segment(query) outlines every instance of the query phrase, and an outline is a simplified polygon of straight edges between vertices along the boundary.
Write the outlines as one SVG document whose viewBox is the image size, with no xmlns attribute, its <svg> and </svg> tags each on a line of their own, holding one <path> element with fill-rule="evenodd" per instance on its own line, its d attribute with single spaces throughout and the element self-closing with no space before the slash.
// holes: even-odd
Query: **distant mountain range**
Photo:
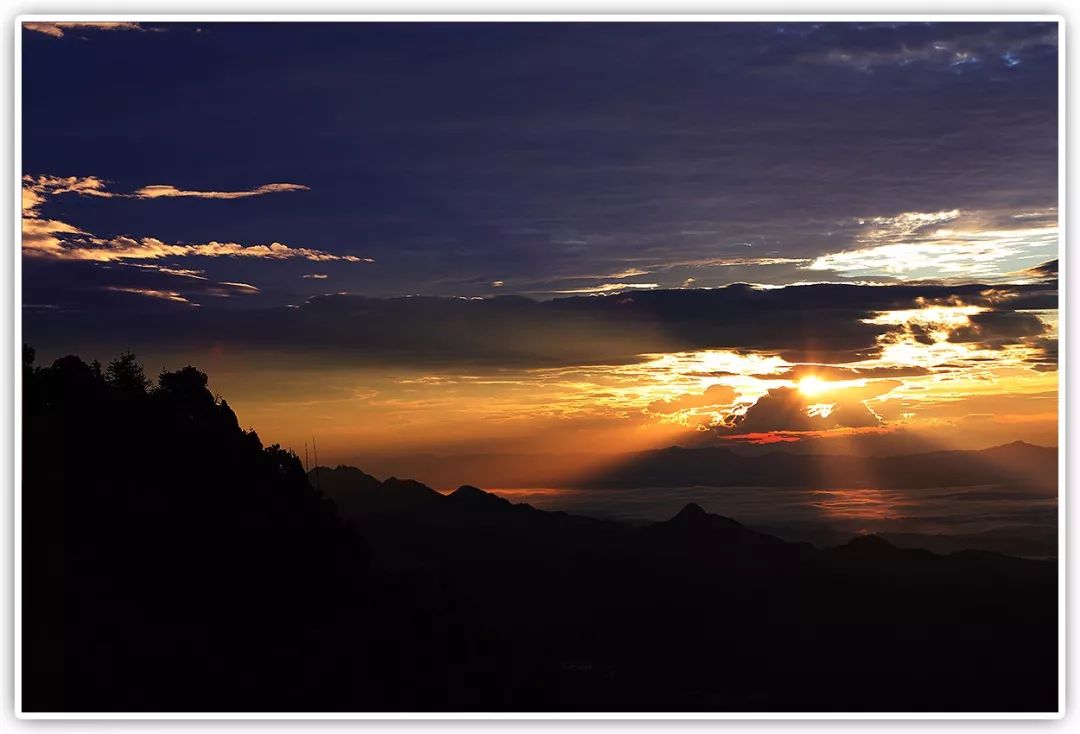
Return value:
<svg viewBox="0 0 1080 734">
<path fill-rule="evenodd" d="M 308 472 L 309 481 L 334 501 L 342 516 L 369 534 L 403 523 L 410 525 L 467 528 L 482 525 L 515 535 L 526 529 L 559 531 L 561 542 L 569 542 L 576 531 L 585 532 L 593 542 L 596 535 L 615 536 L 630 532 L 625 524 L 557 511 L 543 511 L 524 503 L 517 503 L 467 484 L 445 495 L 417 481 L 391 477 L 383 481 L 356 468 L 342 465 L 335 468 L 321 467 Z M 742 457 L 723 449 L 670 449 L 641 453 L 635 466 L 644 478 L 635 480 L 631 467 L 608 470 L 605 483 L 596 477 L 589 486 L 619 488 L 701 485 L 706 486 L 744 485 L 783 486 L 785 480 L 797 485 L 794 474 L 801 468 L 822 470 L 820 460 L 844 472 L 859 470 L 859 462 L 852 457 L 823 457 L 778 453 L 765 457 Z M 882 472 L 874 485 L 917 489 L 933 486 L 962 486 L 976 484 L 1004 484 L 1024 487 L 1024 495 L 1056 492 L 1056 450 L 1018 442 L 980 451 L 957 451 L 863 460 Z M 1056 533 L 1050 528 L 1044 534 L 1035 527 L 953 535 L 931 535 L 909 532 L 882 534 L 898 547 L 927 549 L 942 553 L 974 548 L 1038 557 L 1053 557 L 1056 553 Z M 728 472 L 715 475 L 716 468 L 726 463 Z M 861 477 L 872 476 L 863 466 Z"/>
<path fill-rule="evenodd" d="M 897 456 L 873 457 L 789 453 L 780 451 L 758 456 L 744 456 L 725 448 L 670 448 L 633 454 L 608 467 L 585 475 L 574 482 L 577 486 L 604 487 L 762 486 L 822 488 L 867 487 L 886 489 L 994 485 L 1051 494 L 1056 492 L 1058 475 L 1057 450 L 1018 441 L 988 449 L 943 451 Z"/>
<path fill-rule="evenodd" d="M 788 542 L 689 504 L 667 521 L 634 525 L 535 509 L 467 485 L 445 495 L 415 481 L 392 478 L 382 482 L 354 467 L 341 466 L 308 473 L 369 544 L 380 566 L 412 578 L 424 591 L 422 608 L 448 609 L 497 640 L 513 640 L 515 664 L 543 664 L 554 675 L 528 695 L 554 696 L 562 710 L 838 710 L 1017 710 L 1050 706 L 1054 692 L 1056 564 L 970 549 L 945 555 L 900 547 L 871 534 L 828 548 Z M 1011 446 L 992 453 L 997 455 L 1026 454 L 1036 447 Z"/>
<path fill-rule="evenodd" d="M 365 456 L 363 466 L 371 466 L 382 476 L 408 471 L 408 475 L 442 489 L 467 482 L 498 488 L 594 488 L 767 486 L 817 488 L 869 487 L 892 488 L 964 487 L 991 485 L 1049 495 L 1057 493 L 1057 448 L 1017 442 L 980 450 L 952 450 L 881 456 L 807 453 L 783 449 L 750 453 L 723 447 L 668 448 L 605 456 L 577 453 L 555 454 L 494 453 L 447 455 L 411 455 L 394 458 Z"/>
<path fill-rule="evenodd" d="M 748 457 L 724 448 L 670 448 L 627 455 L 623 461 L 570 484 L 595 489 L 620 489 L 696 487 L 827 488 L 863 487 L 916 490 L 937 487 L 992 486 L 994 496 L 1051 497 L 1057 494 L 1057 449 L 1016 442 L 982 450 L 931 452 L 906 456 L 868 457 L 809 455 L 779 451 Z M 320 468 L 321 487 L 338 505 L 345 516 L 355 521 L 404 513 L 427 522 L 438 516 L 444 522 L 464 520 L 462 493 L 481 491 L 467 486 L 449 495 L 448 503 L 442 494 L 417 481 L 391 478 L 383 482 L 353 467 Z M 899 547 L 922 548 L 944 553 L 973 548 L 1031 557 L 1054 557 L 1057 552 L 1057 529 L 1033 526 L 1003 527 L 988 531 L 938 534 L 899 531 L 881 534 Z M 837 532 L 826 528 L 760 528 L 787 537 L 810 539 L 817 543 L 837 540 Z M 493 494 L 483 493 L 491 507 L 511 507 L 510 503 Z M 516 513 L 539 512 L 527 505 L 513 505 Z M 315 473 L 309 473 L 313 486 L 316 482 Z M 546 513 L 566 518 L 564 513 Z"/>
</svg>

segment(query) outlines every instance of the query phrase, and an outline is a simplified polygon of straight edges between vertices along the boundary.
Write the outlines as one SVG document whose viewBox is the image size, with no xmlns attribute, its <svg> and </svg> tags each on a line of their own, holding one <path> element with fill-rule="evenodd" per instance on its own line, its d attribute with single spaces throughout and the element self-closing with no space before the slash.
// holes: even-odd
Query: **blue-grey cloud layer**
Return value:
<svg viewBox="0 0 1080 734">
<path fill-rule="evenodd" d="M 149 236 L 168 243 L 283 243 L 342 255 L 375 259 L 374 264 L 247 260 L 172 258 L 169 266 L 204 269 L 212 281 L 254 283 L 259 289 L 246 306 L 281 306 L 318 293 L 342 291 L 371 296 L 523 294 L 540 296 L 627 283 L 668 287 L 869 277 L 858 261 L 819 259 L 891 237 L 902 214 L 960 211 L 956 221 L 986 228 L 1053 227 L 1057 197 L 1057 41 L 1053 24 L 216 24 L 155 26 L 168 32 L 24 34 L 24 167 L 28 175 L 99 176 L 115 191 L 136 191 L 150 182 L 190 192 L 254 190 L 270 182 L 291 181 L 310 190 L 226 200 L 195 197 L 105 198 L 73 194 L 49 199 L 40 214 L 104 238 Z M 27 283 L 48 278 L 50 287 L 79 292 L 85 276 L 79 268 L 27 261 Z M 996 270 L 1021 269 L 1047 259 L 1047 242 L 994 263 Z M 814 262 L 848 268 L 807 270 Z M 164 290 L 192 287 L 190 278 Z"/>
</svg>

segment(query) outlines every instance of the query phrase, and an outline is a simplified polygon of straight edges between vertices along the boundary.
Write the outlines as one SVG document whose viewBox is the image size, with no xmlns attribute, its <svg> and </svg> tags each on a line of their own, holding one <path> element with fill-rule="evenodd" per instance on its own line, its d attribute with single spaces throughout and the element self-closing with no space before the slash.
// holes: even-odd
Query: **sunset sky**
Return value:
<svg viewBox="0 0 1080 734">
<path fill-rule="evenodd" d="M 261 438 L 297 449 L 316 435 L 323 464 L 410 454 L 603 454 L 676 445 L 769 446 L 842 453 L 985 447 L 1015 440 L 1057 444 L 1058 53 L 1055 23 L 502 23 L 200 23 L 177 24 L 26 23 L 22 29 L 23 337 L 46 363 L 69 352 L 106 361 L 128 348 L 153 372 L 194 363 Z"/>
</svg>

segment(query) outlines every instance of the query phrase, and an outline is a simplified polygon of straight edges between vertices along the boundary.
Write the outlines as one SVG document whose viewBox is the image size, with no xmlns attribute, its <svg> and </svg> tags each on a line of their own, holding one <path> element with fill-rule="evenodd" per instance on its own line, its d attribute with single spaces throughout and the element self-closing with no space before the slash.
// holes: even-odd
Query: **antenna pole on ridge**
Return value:
<svg viewBox="0 0 1080 734">
<path fill-rule="evenodd" d="M 314 437 L 312 439 L 312 447 L 314 458 L 315 464 L 314 468 L 316 481 L 316 489 L 321 491 L 321 486 L 319 476 L 319 466 L 317 452 L 317 448 L 316 443 Z"/>
</svg>

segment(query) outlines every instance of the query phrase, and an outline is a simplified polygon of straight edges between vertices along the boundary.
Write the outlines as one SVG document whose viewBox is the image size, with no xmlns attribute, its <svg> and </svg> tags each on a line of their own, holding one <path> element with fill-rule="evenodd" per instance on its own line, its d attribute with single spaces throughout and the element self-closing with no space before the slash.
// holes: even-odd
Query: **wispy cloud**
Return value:
<svg viewBox="0 0 1080 734">
<path fill-rule="evenodd" d="M 642 290 L 649 290 L 658 288 L 660 284 L 654 283 L 607 283 L 601 285 L 571 289 L 548 291 L 554 294 L 602 294 L 618 292 L 625 290 L 635 289 Z"/>
<path fill-rule="evenodd" d="M 199 304 L 192 302 L 180 293 L 173 291 L 121 286 L 106 286 L 105 290 L 113 292 L 127 293 L 152 298 L 186 304 L 192 306 L 198 306 Z"/>
<path fill-rule="evenodd" d="M 801 264 L 809 262 L 809 258 L 802 258 L 762 256 L 763 257 L 723 257 L 682 260 L 655 265 L 653 269 L 673 269 L 683 267 L 744 267 Z"/>
<path fill-rule="evenodd" d="M 40 205 L 45 196 L 68 193 L 105 198 L 125 198 L 146 199 L 169 198 L 238 199 L 269 194 L 311 190 L 307 185 L 288 183 L 274 183 L 264 184 L 250 189 L 234 191 L 216 191 L 188 190 L 165 184 L 155 184 L 144 186 L 130 193 L 109 191 L 105 180 L 95 176 L 79 177 L 65 177 L 41 175 L 35 177 L 23 176 L 24 196 L 24 211 L 27 206 L 27 191 L 31 199 L 31 205 Z"/>
<path fill-rule="evenodd" d="M 222 281 L 220 285 L 228 286 L 245 291 L 252 292 L 259 292 L 259 288 L 250 284 L 240 282 L 226 281 Z"/>
<path fill-rule="evenodd" d="M 634 267 L 617 272 L 598 276 L 582 276 L 583 280 L 585 278 L 602 280 L 609 279 L 622 279 L 632 277 L 637 277 L 650 274 L 650 271 Z"/>
<path fill-rule="evenodd" d="M 204 274 L 205 271 L 199 270 L 175 267 L 166 265 L 131 263 L 124 263 L 120 264 L 130 267 L 155 271 L 163 274 L 168 275 L 206 281 L 208 279 Z"/>
<path fill-rule="evenodd" d="M 848 66 L 864 71 L 871 71 L 877 67 L 893 66 L 902 67 L 919 63 L 949 68 L 991 62 L 1010 68 L 1023 64 L 1024 53 L 1036 46 L 1057 45 L 1057 33 L 1054 27 L 1045 28 L 1033 25 L 1033 33 L 1017 36 L 1003 33 L 1000 27 L 992 27 L 981 32 L 952 35 L 937 35 L 914 42 L 907 41 L 882 47 L 852 46 L 834 48 L 825 52 L 806 55 L 805 60 L 836 66 Z M 1022 30 L 1021 24 L 1015 24 L 1016 28 Z"/>
<path fill-rule="evenodd" d="M 310 274 L 305 274 L 301 276 L 304 279 L 313 279 L 321 280 L 329 278 L 327 274 L 319 273 L 312 273 Z"/>
<path fill-rule="evenodd" d="M 153 237 L 133 238 L 124 236 L 108 239 L 91 238 L 87 246 L 85 238 L 67 241 L 54 235 L 63 232 L 86 234 L 75 230 L 48 230 L 43 235 L 33 237 L 28 244 L 26 221 L 24 221 L 24 253 L 31 256 L 68 260 L 104 262 L 116 262 L 126 260 L 151 260 L 172 257 L 206 257 L 257 258 L 273 260 L 301 259 L 317 262 L 339 261 L 346 262 L 372 262 L 372 258 L 365 258 L 349 255 L 337 255 L 313 248 L 293 247 L 280 243 L 245 245 L 232 242 L 211 242 L 200 244 L 183 244 L 167 243 Z M 51 226 L 63 223 L 28 220 Z"/>
<path fill-rule="evenodd" d="M 53 22 L 25 22 L 21 25 L 25 30 L 34 31 L 58 38 L 64 37 L 66 30 L 74 30 L 79 29 L 109 31 L 140 31 L 147 30 L 138 23 L 107 21 L 55 21 Z"/>
<path fill-rule="evenodd" d="M 234 191 L 210 191 L 182 190 L 170 185 L 151 185 L 140 188 L 128 196 L 145 199 L 186 197 L 212 199 L 239 199 L 273 193 L 310 190 L 308 186 L 289 183 L 272 183 L 259 186 L 250 190 Z"/>
<path fill-rule="evenodd" d="M 74 226 L 57 220 L 40 219 L 29 216 L 24 213 L 22 228 L 23 233 L 22 242 L 24 254 L 40 257 L 62 257 L 66 250 L 66 238 L 74 236 L 85 236 L 89 234 Z"/>
<path fill-rule="evenodd" d="M 808 270 L 832 271 L 850 275 L 887 275 L 903 279 L 970 276 L 981 277 L 1008 274 L 1028 262 L 1043 260 L 1055 253 L 1058 245 L 1058 230 L 1055 216 L 1034 222 L 1026 218 L 990 212 L 964 212 L 953 210 L 936 212 L 907 212 L 891 217 L 875 217 L 857 221 L 866 229 L 857 237 L 856 247 L 818 256 L 805 266 Z"/>
<path fill-rule="evenodd" d="M 231 298 L 238 295 L 253 295 L 262 292 L 259 288 L 248 283 L 233 281 L 212 281 L 204 275 L 204 271 L 161 264 L 148 263 L 119 262 L 118 265 L 152 274 L 158 274 L 181 279 L 183 285 L 175 288 L 153 284 L 139 285 L 110 284 L 102 289 L 113 292 L 130 293 L 163 300 L 198 305 L 192 299 L 202 296 L 210 296 L 218 298 Z"/>
<path fill-rule="evenodd" d="M 107 191 L 105 180 L 94 176 L 80 177 L 41 176 L 23 176 L 22 214 L 23 218 L 23 251 L 27 256 L 51 259 L 102 262 L 118 262 L 128 260 L 154 260 L 169 257 L 240 257 L 276 260 L 301 259 L 317 262 L 374 262 L 371 258 L 348 255 L 339 255 L 313 248 L 295 247 L 280 243 L 245 245 L 233 242 L 210 241 L 206 243 L 168 243 L 153 237 L 124 237 L 101 238 L 63 221 L 41 218 L 41 208 L 51 196 L 72 193 L 83 196 L 106 198 L 114 197 L 143 199 L 186 196 L 205 198 L 233 199 L 285 191 L 307 190 L 306 186 L 295 184 L 266 184 L 250 190 L 237 192 L 187 191 L 164 185 L 148 186 L 129 194 Z M 201 278 L 201 270 L 168 273 Z"/>
</svg>

